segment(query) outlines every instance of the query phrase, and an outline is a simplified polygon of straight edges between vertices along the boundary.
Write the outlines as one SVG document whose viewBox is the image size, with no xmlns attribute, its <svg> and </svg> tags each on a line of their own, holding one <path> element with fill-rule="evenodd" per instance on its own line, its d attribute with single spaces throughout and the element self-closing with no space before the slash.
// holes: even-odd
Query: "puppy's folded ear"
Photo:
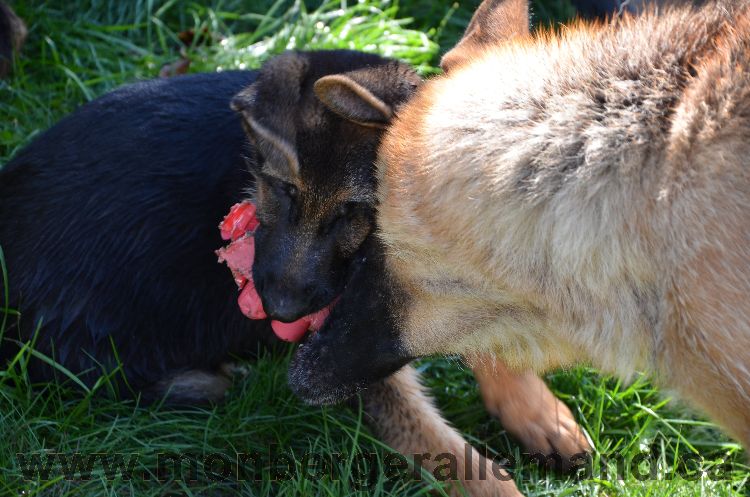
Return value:
<svg viewBox="0 0 750 497">
<path fill-rule="evenodd" d="M 271 59 L 264 64 L 256 81 L 236 95 L 230 103 L 231 108 L 241 114 L 243 125 L 250 140 L 264 158 L 266 171 L 291 182 L 299 175 L 299 165 L 295 142 L 297 123 L 296 113 L 301 104 L 302 83 L 309 70 L 309 61 L 304 55 L 296 52 L 287 52 Z"/>
<path fill-rule="evenodd" d="M 281 132 L 294 130 L 294 112 L 298 105 L 301 97 L 301 84 L 309 69 L 309 62 L 305 56 L 296 52 L 286 52 L 271 59 L 263 64 L 256 82 L 244 89 L 233 98 L 230 105 L 232 109 L 242 114 L 244 118 L 252 117 L 251 112 L 259 119 L 270 116 L 282 128 Z M 256 101 L 268 102 L 273 105 L 255 106 Z"/>
<path fill-rule="evenodd" d="M 325 76 L 318 79 L 314 85 L 315 94 L 326 107 L 343 118 L 363 126 L 382 128 L 390 122 L 397 108 L 406 101 L 415 92 L 421 81 L 411 69 L 401 63 L 393 62 L 385 66 L 366 68 L 345 73 Z"/>
<path fill-rule="evenodd" d="M 528 0 L 484 0 L 473 16 L 462 38 L 457 45 L 443 56 L 441 60 L 441 67 L 444 72 L 450 72 L 478 55 L 489 46 L 498 45 L 518 37 L 525 37 L 529 35 L 529 19 Z"/>
</svg>

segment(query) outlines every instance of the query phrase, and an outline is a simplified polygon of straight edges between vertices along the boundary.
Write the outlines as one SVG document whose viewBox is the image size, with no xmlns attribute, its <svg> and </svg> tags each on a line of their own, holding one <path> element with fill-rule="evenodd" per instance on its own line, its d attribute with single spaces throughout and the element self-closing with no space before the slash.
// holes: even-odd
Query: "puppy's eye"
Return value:
<svg viewBox="0 0 750 497">
<path fill-rule="evenodd" d="M 282 189 L 287 196 L 293 200 L 296 200 L 299 194 L 299 189 L 294 185 L 290 183 L 282 183 L 281 189 Z"/>
<path fill-rule="evenodd" d="M 340 206 L 339 206 L 334 217 L 334 221 L 342 219 L 344 219 L 348 216 L 350 212 L 350 208 L 348 204 L 344 204 Z"/>
<path fill-rule="evenodd" d="M 356 210 L 356 206 L 351 203 L 346 203 L 338 207 L 336 214 L 334 217 L 334 222 L 350 221 L 355 214 Z"/>
<path fill-rule="evenodd" d="M 359 202 L 347 202 L 338 207 L 338 208 L 324 229 L 327 232 L 335 228 L 344 228 L 351 225 L 353 223 L 364 220 L 367 216 L 367 207 Z"/>
<path fill-rule="evenodd" d="M 277 178 L 261 172 L 262 177 L 266 184 L 270 185 L 277 197 L 286 197 L 292 200 L 296 200 L 299 195 L 299 189 L 296 185 L 281 180 Z"/>
</svg>

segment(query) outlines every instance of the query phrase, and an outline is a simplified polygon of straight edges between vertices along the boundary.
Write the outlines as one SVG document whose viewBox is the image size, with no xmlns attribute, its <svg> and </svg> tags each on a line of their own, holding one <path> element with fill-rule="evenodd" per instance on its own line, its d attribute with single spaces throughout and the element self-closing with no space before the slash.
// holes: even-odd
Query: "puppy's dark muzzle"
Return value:
<svg viewBox="0 0 750 497">
<path fill-rule="evenodd" d="M 283 322 L 292 322 L 302 317 L 318 311 L 330 304 L 334 298 L 334 292 L 320 291 L 316 288 L 307 288 L 300 292 L 296 292 L 289 289 L 285 290 L 281 287 L 277 290 L 272 290 L 258 289 L 265 312 L 270 319 L 277 320 Z"/>
<path fill-rule="evenodd" d="M 261 294 L 261 299 L 265 312 L 270 319 L 277 320 L 283 322 L 292 322 L 308 314 L 307 309 L 310 306 L 306 303 L 301 303 L 295 299 L 289 296 L 281 296 L 274 298 L 266 298 Z"/>
<path fill-rule="evenodd" d="M 324 326 L 300 346 L 290 366 L 289 373 L 290 386 L 299 397 L 311 404 L 328 404 L 343 401 L 368 385 L 391 374 L 413 359 L 402 342 L 399 332 L 400 313 L 409 299 L 394 279 L 389 276 L 383 262 L 382 247 L 372 239 L 364 256 L 352 265 L 350 276 L 340 300 L 333 308 Z"/>
<path fill-rule="evenodd" d="M 339 336 L 334 333 L 326 333 L 327 326 L 313 335 L 299 347 L 291 362 L 288 375 L 290 387 L 297 396 L 310 405 L 324 405 L 338 403 L 344 401 L 372 383 L 388 376 L 412 360 L 395 341 L 379 342 L 373 334 L 370 340 L 355 341 Z"/>
</svg>

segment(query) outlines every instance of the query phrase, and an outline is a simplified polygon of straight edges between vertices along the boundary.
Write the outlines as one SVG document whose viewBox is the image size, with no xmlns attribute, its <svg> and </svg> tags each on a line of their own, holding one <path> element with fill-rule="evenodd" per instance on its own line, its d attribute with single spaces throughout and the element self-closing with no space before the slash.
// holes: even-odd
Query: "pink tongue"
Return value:
<svg viewBox="0 0 750 497">
<path fill-rule="evenodd" d="M 306 318 L 302 318 L 291 323 L 285 323 L 278 321 L 272 321 L 271 324 L 273 330 L 277 337 L 285 341 L 292 342 L 296 342 L 300 341 L 307 331 L 309 326 L 309 323 Z"/>
<path fill-rule="evenodd" d="M 255 288 L 252 279 L 252 267 L 254 260 L 254 239 L 249 232 L 254 231 L 258 224 L 255 214 L 255 206 L 249 202 L 244 202 L 234 205 L 220 225 L 221 234 L 223 239 L 232 241 L 229 245 L 216 251 L 220 262 L 226 262 L 232 273 L 238 286 L 241 290 L 238 300 L 238 304 L 242 313 L 249 318 L 254 320 L 267 318 L 260 297 Z M 272 321 L 271 325 L 274 332 L 280 339 L 291 342 L 299 342 L 308 330 L 316 331 L 321 328 L 330 312 L 332 304 L 320 310 L 290 323 L 285 323 L 278 321 Z"/>
<path fill-rule="evenodd" d="M 291 342 L 297 342 L 301 340 L 308 330 L 315 332 L 319 330 L 322 326 L 330 312 L 330 306 L 328 306 L 315 313 L 305 316 L 291 323 L 285 323 L 278 321 L 272 321 L 271 325 L 274 332 L 280 339 Z"/>
</svg>

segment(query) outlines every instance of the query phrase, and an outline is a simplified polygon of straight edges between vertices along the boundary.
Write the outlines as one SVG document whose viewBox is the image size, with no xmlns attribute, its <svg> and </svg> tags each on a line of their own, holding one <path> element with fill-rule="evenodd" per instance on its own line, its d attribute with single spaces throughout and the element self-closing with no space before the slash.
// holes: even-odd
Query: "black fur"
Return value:
<svg viewBox="0 0 750 497">
<path fill-rule="evenodd" d="M 349 265 L 374 223 L 375 185 L 374 161 L 383 128 L 358 124 L 358 119 L 344 118 L 331 111 L 314 95 L 313 86 L 323 75 L 343 73 L 357 81 L 394 109 L 413 93 L 420 81 L 411 68 L 405 64 L 368 54 L 347 53 L 358 68 L 342 66 L 342 60 L 323 53 L 309 53 L 303 60 L 289 53 L 266 63 L 259 80 L 247 97 L 238 96 L 233 103 L 257 123 L 295 147 L 299 161 L 299 176 L 286 182 L 277 176 L 290 176 L 287 162 L 270 143 L 265 143 L 261 136 L 254 138 L 260 152 L 252 164 L 258 183 L 258 216 L 261 224 L 255 235 L 256 261 L 253 272 L 255 284 L 268 315 L 282 321 L 291 321 L 327 306 L 342 290 Z M 264 84 L 269 77 L 277 79 L 283 73 L 284 90 L 279 92 L 278 85 Z M 248 125 L 249 133 L 253 137 L 252 125 Z M 269 176 L 266 171 L 272 171 L 277 177 Z"/>
<path fill-rule="evenodd" d="M 254 157 L 238 116 L 228 107 L 233 96 L 258 78 L 258 72 L 224 72 L 145 82 L 124 87 L 85 105 L 47 131 L 0 170 L 0 241 L 8 266 L 11 307 L 21 310 L 21 319 L 12 318 L 0 349 L 0 358 L 4 363 L 18 351 L 18 344 L 29 341 L 41 322 L 34 348 L 54 358 L 89 384 L 116 364 L 115 349 L 128 383 L 134 393 L 144 392 L 148 400 L 161 395 L 167 379 L 188 370 L 213 371 L 231 355 L 255 349 L 255 342 L 271 340 L 268 321 L 251 321 L 240 314 L 236 301 L 237 291 L 226 267 L 218 264 L 214 250 L 223 245 L 217 226 L 232 204 L 243 199 L 255 180 L 246 167 L 245 156 Z M 379 57 L 340 51 L 311 57 L 319 74 L 336 73 L 387 62 Z M 29 371 L 33 381 L 55 378 L 56 373 L 42 361 L 32 361 Z M 375 143 L 362 166 L 371 175 Z M 315 166 L 334 168 L 338 165 L 323 161 Z M 338 124 L 328 132 L 339 132 Z"/>
<path fill-rule="evenodd" d="M 255 80 L 256 72 L 226 72 L 146 82 L 121 88 L 86 105 L 40 136 L 0 171 L 0 241 L 8 266 L 11 306 L 23 312 L 18 326 L 7 331 L 0 355 L 5 360 L 15 353 L 10 339 L 29 340 L 39 322 L 43 323 L 35 347 L 76 373 L 90 371 L 83 377 L 90 382 L 116 363 L 111 346 L 115 345 L 131 386 L 138 391 L 177 368 L 214 369 L 232 351 L 242 350 L 245 340 L 266 333 L 267 324 L 250 322 L 236 309 L 236 288 L 225 267 L 219 265 L 213 251 L 223 244 L 216 226 L 231 205 L 243 198 L 243 191 L 252 181 L 241 157 L 245 138 L 238 116 L 228 108 L 230 97 Z M 34 379 L 50 379 L 50 370 L 40 362 L 33 362 L 31 372 Z"/>
<path fill-rule="evenodd" d="M 308 403 L 317 405 L 338 403 L 350 397 L 374 382 L 390 375 L 414 359 L 406 350 L 399 338 L 398 325 L 401 310 L 408 307 L 409 295 L 389 273 L 385 264 L 383 246 L 377 237 L 371 236 L 363 245 L 363 256 L 353 265 L 342 298 L 332 311 L 323 328 L 308 339 L 295 355 L 289 368 L 289 383 L 296 395 Z"/>
</svg>

